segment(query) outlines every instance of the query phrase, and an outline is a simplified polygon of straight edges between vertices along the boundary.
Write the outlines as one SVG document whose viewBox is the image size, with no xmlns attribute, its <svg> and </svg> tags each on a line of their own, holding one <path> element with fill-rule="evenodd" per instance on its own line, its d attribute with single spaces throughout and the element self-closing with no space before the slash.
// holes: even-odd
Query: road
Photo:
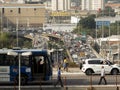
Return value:
<svg viewBox="0 0 120 90">
<path fill-rule="evenodd" d="M 21 88 L 20 86 L 21 90 L 102 90 L 100 89 L 105 90 L 120 90 L 115 88 L 118 86 L 119 88 L 120 84 L 120 75 L 117 75 L 117 78 L 116 75 L 106 75 L 107 85 L 104 85 L 103 83 L 100 85 L 98 85 L 99 79 L 100 79 L 100 75 L 97 75 L 87 76 L 77 68 L 71 69 L 73 68 L 69 68 L 69 72 L 62 71 L 62 75 L 64 86 L 64 88 L 61 88 L 59 84 L 57 87 L 53 87 L 55 86 L 53 85 L 56 81 L 57 72 L 56 69 L 54 69 L 52 81 L 51 79 L 50 83 L 44 84 L 46 83 L 42 84 L 41 84 L 39 80 L 37 84 L 33 84 L 33 86 L 30 82 L 28 85 L 21 86 Z M 0 86 L 0 90 L 18 90 L 18 86 L 14 85 L 10 86 L 10 85 L 3 86 L 2 83 Z M 96 89 L 89 89 L 90 87 L 94 87 Z M 117 80 L 117 84 L 116 86 L 116 82 Z"/>
<path fill-rule="evenodd" d="M 84 73 L 79 70 L 78 72 L 64 72 L 62 73 L 63 81 L 65 85 L 98 85 L 99 79 L 100 79 L 100 75 L 94 75 L 88 76 L 84 74 Z M 119 86 L 120 84 L 120 75 L 106 75 L 106 77 L 105 77 L 107 81 L 107 85 L 116 85 L 116 82 Z M 54 74 L 53 79 L 53 83 L 56 79 L 56 74 Z M 103 82 L 102 85 L 104 84 Z"/>
</svg>

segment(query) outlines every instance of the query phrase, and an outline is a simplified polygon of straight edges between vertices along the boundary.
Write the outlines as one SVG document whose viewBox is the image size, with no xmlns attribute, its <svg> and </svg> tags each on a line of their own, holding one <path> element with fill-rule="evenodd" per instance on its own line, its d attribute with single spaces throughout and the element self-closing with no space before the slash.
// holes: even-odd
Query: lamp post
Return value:
<svg viewBox="0 0 120 90">
<path fill-rule="evenodd" d="M 1 9 L 1 35 L 2 33 L 2 7 Z"/>
<path fill-rule="evenodd" d="M 29 27 L 30 22 L 29 24 L 29 18 L 27 18 L 27 25 L 28 29 Z"/>
<path fill-rule="evenodd" d="M 96 23 L 96 42 L 97 40 L 97 21 Z"/>
<path fill-rule="evenodd" d="M 109 57 L 108 57 L 110 61 L 110 58 L 111 54 L 110 56 L 111 52 L 110 41 L 109 39 L 109 42 Z M 111 33 L 110 28 L 110 24 L 109 26 L 109 38 L 110 38 Z"/>
<path fill-rule="evenodd" d="M 17 42 L 16 40 L 17 44 L 17 48 L 18 46 L 18 17 L 16 20 L 16 32 Z"/>
<path fill-rule="evenodd" d="M 21 90 L 20 85 L 21 87 L 21 78 L 20 80 L 21 76 L 21 58 L 20 54 L 18 54 L 19 62 L 19 90 Z"/>
<path fill-rule="evenodd" d="M 118 36 L 118 60 L 120 60 L 120 36 Z M 120 29 L 119 31 L 120 27 L 119 29 L 120 21 L 118 21 L 117 26 L 117 35 L 120 35 Z"/>
</svg>

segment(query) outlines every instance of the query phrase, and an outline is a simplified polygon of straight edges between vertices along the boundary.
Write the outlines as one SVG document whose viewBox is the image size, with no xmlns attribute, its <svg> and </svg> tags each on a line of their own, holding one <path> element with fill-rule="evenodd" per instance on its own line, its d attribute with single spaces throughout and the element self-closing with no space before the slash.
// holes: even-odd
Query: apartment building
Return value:
<svg viewBox="0 0 120 90">
<path fill-rule="evenodd" d="M 71 0 L 52 0 L 51 3 L 52 7 L 52 11 L 66 11 L 70 10 L 71 4 Z"/>
<path fill-rule="evenodd" d="M 99 9 L 103 10 L 104 8 L 104 4 L 105 4 L 104 0 L 82 0 L 82 10 L 89 10 L 87 11 L 94 10 L 99 10 Z"/>
</svg>

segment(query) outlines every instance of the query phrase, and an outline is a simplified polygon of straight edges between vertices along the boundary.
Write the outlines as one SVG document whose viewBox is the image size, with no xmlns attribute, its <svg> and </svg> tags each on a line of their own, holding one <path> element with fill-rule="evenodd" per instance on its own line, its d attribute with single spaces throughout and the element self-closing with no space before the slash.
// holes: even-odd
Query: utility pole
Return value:
<svg viewBox="0 0 120 90">
<path fill-rule="evenodd" d="M 18 46 L 18 17 L 16 20 L 16 36 L 17 42 L 16 40 L 17 44 L 17 48 Z"/>
<path fill-rule="evenodd" d="M 2 34 L 2 22 L 3 24 L 2 19 L 3 21 L 2 17 L 3 19 L 2 10 L 3 8 L 1 6 L 1 36 Z"/>
</svg>

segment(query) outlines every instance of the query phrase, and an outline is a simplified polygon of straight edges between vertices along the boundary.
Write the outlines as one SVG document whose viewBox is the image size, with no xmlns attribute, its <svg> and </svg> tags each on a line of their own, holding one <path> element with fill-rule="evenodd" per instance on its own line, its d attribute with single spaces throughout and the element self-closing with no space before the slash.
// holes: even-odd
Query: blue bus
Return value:
<svg viewBox="0 0 120 90">
<path fill-rule="evenodd" d="M 27 84 L 28 82 L 37 81 L 46 81 L 51 79 L 52 75 L 52 63 L 50 59 L 50 56 L 47 50 L 31 49 L 23 49 L 19 50 L 9 49 L 0 49 L 0 82 L 14 82 L 18 83 L 19 81 L 19 79 L 21 80 L 21 84 Z M 12 52 L 18 53 L 15 55 L 10 55 L 11 51 Z M 28 55 L 24 55 L 24 53 L 28 53 L 27 52 L 31 53 Z M 20 74 L 20 78 L 19 77 L 19 72 Z M 20 59 L 20 63 L 19 61 Z"/>
</svg>

